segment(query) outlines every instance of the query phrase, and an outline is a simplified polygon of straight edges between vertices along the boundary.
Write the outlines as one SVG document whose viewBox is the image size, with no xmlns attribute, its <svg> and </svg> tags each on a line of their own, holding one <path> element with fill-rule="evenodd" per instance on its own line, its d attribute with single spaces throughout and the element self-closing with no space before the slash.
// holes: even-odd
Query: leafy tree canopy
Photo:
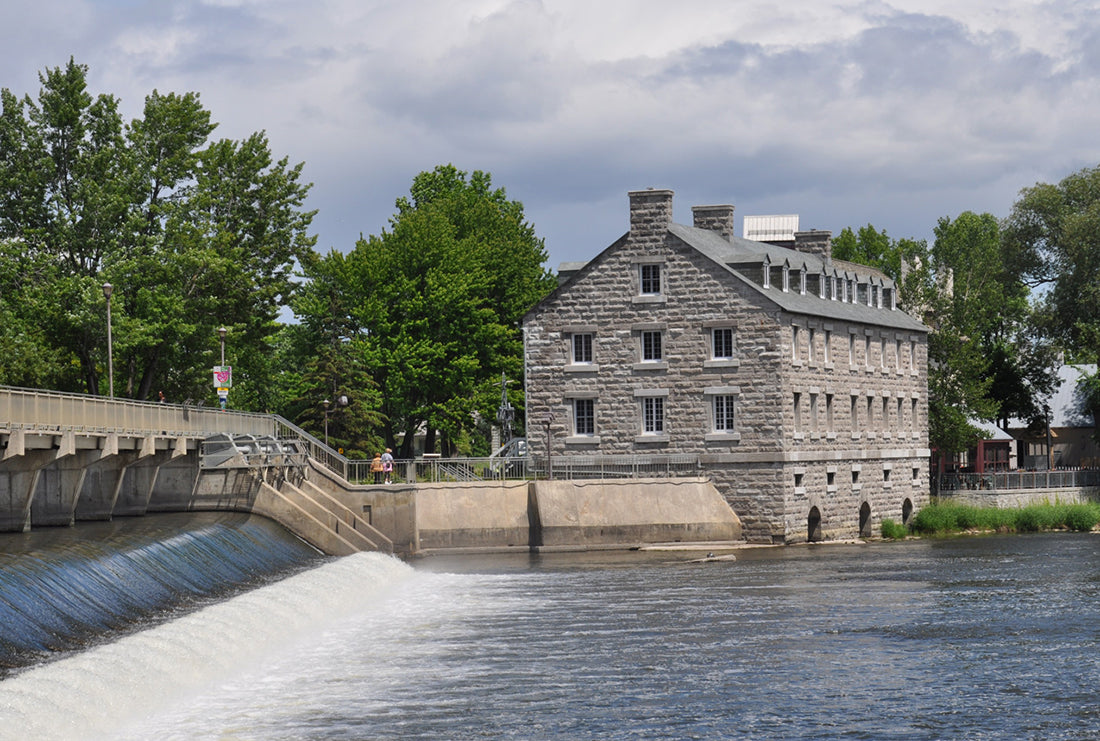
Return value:
<svg viewBox="0 0 1100 741">
<path fill-rule="evenodd" d="M 429 452 L 439 434 L 448 453 L 476 427 L 479 419 L 493 419 L 500 399 L 499 380 L 502 372 L 514 380 L 521 376 L 523 349 L 517 320 L 557 284 L 543 265 L 547 257 L 544 245 L 524 216 L 522 204 L 508 198 L 503 188 L 493 188 L 488 172 L 466 173 L 449 164 L 417 175 L 408 195 L 397 200 L 389 231 L 359 241 L 347 257 L 334 253 L 304 266 L 308 284 L 293 306 L 305 325 L 316 328 L 315 338 L 336 337 L 352 368 L 366 371 L 379 392 L 380 437 L 392 447 L 400 437 L 404 445 L 398 454 L 408 456 L 416 432 L 425 430 Z"/>
<path fill-rule="evenodd" d="M 116 393 L 144 399 L 164 389 L 172 400 L 213 399 L 208 368 L 219 360 L 217 327 L 229 327 L 227 362 L 234 364 L 234 403 L 246 399 L 253 409 L 268 409 L 273 400 L 266 395 L 272 369 L 266 364 L 279 306 L 288 300 L 294 263 L 310 252 L 315 239 L 307 233 L 314 212 L 302 210 L 310 185 L 300 182 L 302 166 L 274 159 L 262 132 L 240 141 L 208 139 L 216 126 L 195 93 L 149 94 L 141 117 L 123 124 L 115 97 L 87 92 L 87 67 L 70 59 L 67 65 L 40 73 L 41 88 L 36 99 L 0 90 L 0 245 L 13 258 L 0 269 L 0 308 L 10 321 L 7 331 L 22 333 L 23 341 L 0 368 L 0 382 L 32 382 L 61 390 L 106 393 L 106 315 L 102 284 L 111 282 Z"/>
</svg>

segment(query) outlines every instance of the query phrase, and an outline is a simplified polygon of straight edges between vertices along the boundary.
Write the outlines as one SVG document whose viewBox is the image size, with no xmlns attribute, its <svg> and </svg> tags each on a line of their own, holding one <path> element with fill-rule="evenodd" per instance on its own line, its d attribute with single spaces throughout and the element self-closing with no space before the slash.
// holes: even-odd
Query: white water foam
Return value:
<svg viewBox="0 0 1100 741">
<path fill-rule="evenodd" d="M 170 622 L 76 655 L 26 671 L 0 683 L 0 739 L 101 739 L 117 737 L 121 728 L 170 710 L 174 705 L 294 644 L 307 641 L 323 626 L 367 609 L 384 598 L 384 590 L 411 577 L 413 569 L 397 559 L 379 554 L 365 553 L 346 557 L 212 606 Z"/>
</svg>

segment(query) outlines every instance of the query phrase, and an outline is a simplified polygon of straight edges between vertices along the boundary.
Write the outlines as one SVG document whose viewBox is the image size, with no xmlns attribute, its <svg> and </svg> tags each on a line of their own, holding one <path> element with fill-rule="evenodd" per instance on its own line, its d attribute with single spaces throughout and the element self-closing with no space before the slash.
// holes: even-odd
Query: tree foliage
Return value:
<svg viewBox="0 0 1100 741">
<path fill-rule="evenodd" d="M 216 328 L 229 327 L 227 362 L 234 364 L 234 403 L 247 399 L 252 409 L 269 409 L 273 400 L 266 395 L 272 369 L 267 365 L 279 307 L 288 301 L 294 264 L 310 251 L 315 239 L 307 234 L 313 213 L 302 210 L 310 185 L 300 182 L 302 166 L 275 159 L 262 132 L 239 141 L 209 139 L 216 126 L 195 93 L 147 95 L 142 116 L 124 125 L 115 97 L 87 92 L 87 67 L 70 60 L 67 65 L 42 72 L 37 100 L 0 91 L 0 236 L 6 256 L 20 255 L 0 269 L 0 309 L 24 337 L 17 354 L 0 366 L 0 381 L 105 393 L 106 341 L 104 283 L 111 283 L 116 393 L 144 399 L 164 389 L 172 399 L 213 399 L 207 368 L 220 360 Z"/>
<path fill-rule="evenodd" d="M 1037 335 L 1026 284 L 1017 271 L 1019 263 L 1007 259 L 998 220 L 993 215 L 964 212 L 954 219 L 941 218 L 934 229 L 934 244 L 909 239 L 893 240 L 869 224 L 856 233 L 846 227 L 834 245 L 834 257 L 880 268 L 899 286 L 899 304 L 929 326 L 929 435 L 932 446 L 945 453 L 969 449 L 982 434 L 971 422 L 997 420 L 1005 427 L 1009 418 L 1035 420 L 1044 413 L 1036 401 L 1052 389 L 1054 357 L 1050 344 Z"/>
<path fill-rule="evenodd" d="M 477 170 L 469 175 L 448 164 L 417 175 L 407 197 L 398 198 L 390 230 L 360 241 L 346 257 L 333 253 L 306 268 L 310 286 L 295 304 L 296 313 L 321 336 L 325 333 L 323 317 L 339 317 L 341 337 L 349 337 L 346 348 L 353 367 L 366 369 L 379 391 L 380 435 L 392 448 L 402 439 L 401 457 L 409 455 L 416 432 L 426 430 L 428 451 L 434 451 L 437 434 L 448 453 L 477 426 L 478 417 L 493 419 L 500 396 L 499 381 L 502 372 L 514 380 L 522 373 L 522 344 L 517 322 L 525 311 L 552 289 L 556 281 L 544 267 L 546 248 L 524 216 L 522 204 L 508 198 L 503 188 L 493 188 L 489 174 Z M 323 285 L 327 280 L 339 288 L 329 295 Z"/>
<path fill-rule="evenodd" d="M 1081 362 L 1096 362 L 1100 357 L 1100 166 L 1074 172 L 1057 184 L 1041 183 L 1022 191 L 1005 226 L 1006 255 L 1028 283 L 1042 291 L 1041 316 L 1043 328 L 1070 357 Z"/>
</svg>

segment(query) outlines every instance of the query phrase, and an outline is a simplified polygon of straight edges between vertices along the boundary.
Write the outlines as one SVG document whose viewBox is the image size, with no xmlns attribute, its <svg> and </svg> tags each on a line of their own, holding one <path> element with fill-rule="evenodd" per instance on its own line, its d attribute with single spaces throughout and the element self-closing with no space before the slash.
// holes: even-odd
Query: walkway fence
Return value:
<svg viewBox="0 0 1100 741">
<path fill-rule="evenodd" d="M 1068 469 L 1066 470 L 1013 471 L 982 473 L 943 473 L 938 478 L 938 493 L 949 494 L 956 491 L 986 491 L 990 493 L 1036 489 L 1049 489 L 1095 487 L 1100 486 L 1100 469 Z"/>
<path fill-rule="evenodd" d="M 165 404 L 107 397 L 0 386 L 0 429 L 30 432 L 73 431 L 79 434 L 109 434 L 142 436 L 205 437 L 220 433 L 262 435 L 271 435 L 274 429 L 271 415 L 229 411 L 193 405 Z"/>
</svg>

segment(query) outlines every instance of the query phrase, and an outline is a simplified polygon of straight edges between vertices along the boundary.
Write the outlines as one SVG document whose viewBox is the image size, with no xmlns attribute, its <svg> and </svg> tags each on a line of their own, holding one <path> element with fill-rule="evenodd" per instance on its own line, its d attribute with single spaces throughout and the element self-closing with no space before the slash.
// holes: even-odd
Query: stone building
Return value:
<svg viewBox="0 0 1100 741">
<path fill-rule="evenodd" d="M 896 307 L 895 285 L 878 270 L 832 259 L 829 231 L 798 231 L 790 247 L 735 237 L 733 206 L 693 207 L 694 227 L 672 223 L 672 191 L 651 189 L 629 193 L 629 231 L 589 262 L 562 267 L 558 288 L 524 316 L 527 428 L 530 448 L 560 456 L 691 454 L 743 521 L 745 536 L 755 542 L 800 542 L 872 535 L 884 517 L 903 522 L 928 501 L 927 374 L 927 328 Z"/>
</svg>

